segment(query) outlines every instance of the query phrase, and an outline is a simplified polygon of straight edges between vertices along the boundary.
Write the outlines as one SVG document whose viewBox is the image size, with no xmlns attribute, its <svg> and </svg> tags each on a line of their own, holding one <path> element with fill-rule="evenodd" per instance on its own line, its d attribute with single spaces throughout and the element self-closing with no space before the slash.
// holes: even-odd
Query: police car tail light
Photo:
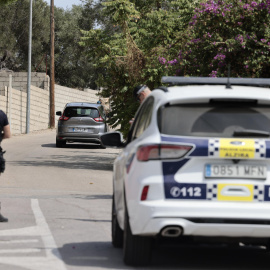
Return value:
<svg viewBox="0 0 270 270">
<path fill-rule="evenodd" d="M 69 117 L 62 115 L 60 118 L 59 116 L 59 120 L 63 121 L 67 121 L 69 118 Z"/>
<path fill-rule="evenodd" d="M 147 186 L 144 186 L 144 187 L 141 194 L 141 201 L 145 201 L 147 198 L 149 188 L 148 184 Z"/>
<path fill-rule="evenodd" d="M 182 145 L 161 144 L 156 144 L 154 145 L 144 145 L 139 147 L 137 151 L 137 159 L 140 161 L 156 160 L 165 159 L 177 159 L 181 158 L 187 154 L 192 148 L 192 146 Z"/>
</svg>

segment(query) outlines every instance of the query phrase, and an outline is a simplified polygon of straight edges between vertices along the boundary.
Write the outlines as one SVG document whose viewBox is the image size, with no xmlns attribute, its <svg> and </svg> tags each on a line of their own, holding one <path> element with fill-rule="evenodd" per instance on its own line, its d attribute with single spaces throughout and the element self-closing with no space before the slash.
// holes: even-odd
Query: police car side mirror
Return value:
<svg viewBox="0 0 270 270">
<path fill-rule="evenodd" d="M 123 136 L 121 132 L 115 131 L 117 132 L 109 132 L 104 134 L 100 136 L 101 141 L 104 146 L 109 147 L 123 148 L 125 145 L 124 141 L 123 140 Z"/>
</svg>

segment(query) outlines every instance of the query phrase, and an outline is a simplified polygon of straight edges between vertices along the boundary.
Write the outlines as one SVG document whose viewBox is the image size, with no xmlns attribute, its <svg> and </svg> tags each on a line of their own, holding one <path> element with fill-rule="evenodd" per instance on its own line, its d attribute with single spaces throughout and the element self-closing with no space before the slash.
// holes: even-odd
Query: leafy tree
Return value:
<svg viewBox="0 0 270 270">
<path fill-rule="evenodd" d="M 88 87 L 95 89 L 97 86 L 95 82 L 104 71 L 103 69 L 94 67 L 93 62 L 84 56 L 85 49 L 78 44 L 81 34 L 80 29 L 88 30 L 93 28 L 98 19 L 98 8 L 93 5 L 93 0 L 87 2 L 84 6 L 78 6 L 74 5 L 71 9 L 65 10 L 61 8 L 55 8 L 55 78 L 56 82 L 64 86 L 82 89 Z M 16 71 L 26 71 L 28 67 L 29 20 L 29 0 L 12 1 L 7 5 L 1 6 L 0 13 L 2 19 L 0 23 L 0 68 L 7 68 Z M 42 0 L 33 0 L 32 41 L 32 71 L 47 72 L 49 75 L 50 51 L 50 8 L 46 2 Z"/>
<path fill-rule="evenodd" d="M 150 1 L 136 0 L 131 1 L 125 0 L 117 0 L 113 1 L 99 1 L 104 5 L 103 15 L 110 19 L 113 30 L 110 36 L 105 28 L 87 31 L 83 31 L 84 35 L 81 44 L 87 48 L 89 57 L 92 58 L 99 67 L 106 68 L 106 74 L 101 76 L 100 80 L 104 89 L 102 95 L 107 96 L 111 96 L 111 101 L 113 112 L 110 122 L 114 128 L 121 123 L 121 129 L 126 135 L 129 128 L 128 122 L 133 116 L 138 106 L 134 101 L 132 95 L 134 86 L 138 84 L 145 83 L 152 88 L 159 86 L 161 77 L 166 73 L 166 68 L 159 63 L 159 56 L 168 51 L 174 50 L 172 44 L 180 43 L 182 39 L 178 33 L 185 32 L 193 13 L 194 6 L 198 1 L 180 0 L 171 1 L 159 0 L 148 0 Z"/>
<path fill-rule="evenodd" d="M 239 1 L 224 0 L 214 1 L 210 0 L 202 3 L 195 11 L 195 14 L 190 22 L 187 37 L 187 41 L 183 43 L 178 47 L 178 51 L 173 55 L 166 55 L 162 60 L 162 64 L 169 70 L 170 75 L 178 74 L 192 76 L 205 76 L 218 77 L 227 76 L 228 68 L 229 63 L 231 67 L 231 76 L 240 77 L 269 77 L 270 61 L 270 30 L 269 26 L 270 20 L 270 1 L 255 1 L 251 0 Z"/>
<path fill-rule="evenodd" d="M 29 1 L 19 0 L 8 5 L 1 6 L 0 13 L 1 18 L 0 27 L 0 54 L 1 68 L 5 67 L 14 71 L 27 71 L 28 62 L 29 27 Z M 49 33 L 50 29 L 49 20 L 49 7 L 43 0 L 36 0 L 33 5 L 32 20 L 32 70 L 35 71 L 45 54 L 49 53 Z M 41 70 L 45 70 L 45 60 L 40 67 Z"/>
<path fill-rule="evenodd" d="M 15 0 L 0 0 L 0 7 L 2 5 L 6 5 L 11 3 L 12 2 L 17 1 Z"/>
<path fill-rule="evenodd" d="M 92 61 L 85 57 L 85 48 L 79 45 L 81 34 L 80 29 L 92 29 L 95 24 L 95 17 L 91 16 L 94 13 L 91 1 L 89 1 L 86 6 L 79 6 L 73 5 L 72 9 L 68 10 L 58 9 L 55 10 L 55 75 L 57 83 L 65 86 L 82 89 L 88 87 L 96 89 L 97 86 L 95 82 L 98 77 L 98 73 L 99 69 L 94 68 Z"/>
</svg>

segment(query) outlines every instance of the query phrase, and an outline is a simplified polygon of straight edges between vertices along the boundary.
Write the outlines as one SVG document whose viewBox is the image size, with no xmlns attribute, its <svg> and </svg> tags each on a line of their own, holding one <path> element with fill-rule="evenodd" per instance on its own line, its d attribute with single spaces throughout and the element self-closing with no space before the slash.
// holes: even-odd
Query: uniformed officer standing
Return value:
<svg viewBox="0 0 270 270">
<path fill-rule="evenodd" d="M 6 139 L 11 137 L 10 125 L 9 124 L 7 116 L 1 109 L 0 111 L 0 124 L 1 136 L 0 140 Z M 0 212 L 0 222 L 7 222 L 8 220 L 9 219 L 5 218 Z"/>
</svg>

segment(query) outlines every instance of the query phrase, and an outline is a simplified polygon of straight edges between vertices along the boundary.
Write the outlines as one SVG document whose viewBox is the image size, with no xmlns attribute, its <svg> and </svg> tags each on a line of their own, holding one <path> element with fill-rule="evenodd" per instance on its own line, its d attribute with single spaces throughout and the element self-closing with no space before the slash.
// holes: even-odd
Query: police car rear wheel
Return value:
<svg viewBox="0 0 270 270">
<path fill-rule="evenodd" d="M 130 228 L 129 220 L 127 211 L 125 211 L 125 218 L 124 239 L 124 263 L 128 265 L 135 266 L 144 266 L 149 264 L 151 259 L 152 247 L 152 238 L 148 237 L 133 235 Z"/>
<path fill-rule="evenodd" d="M 123 246 L 123 231 L 120 227 L 118 222 L 117 217 L 115 206 L 115 203 L 114 196 L 113 194 L 112 205 L 112 222 L 111 226 L 112 236 L 112 243 L 114 247 L 118 248 L 122 248 Z"/>
</svg>

